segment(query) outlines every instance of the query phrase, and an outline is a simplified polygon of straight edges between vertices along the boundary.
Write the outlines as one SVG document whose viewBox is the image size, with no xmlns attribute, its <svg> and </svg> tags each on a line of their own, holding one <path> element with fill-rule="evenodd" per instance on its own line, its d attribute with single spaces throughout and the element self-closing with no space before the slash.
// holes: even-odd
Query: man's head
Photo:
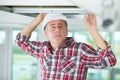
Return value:
<svg viewBox="0 0 120 80">
<path fill-rule="evenodd" d="M 64 15 L 60 14 L 47 14 L 44 19 L 43 22 L 42 30 L 43 30 L 46 36 L 51 42 L 55 42 L 60 43 L 64 42 L 64 40 L 65 40 L 68 33 L 67 24 L 67 19 Z"/>
<path fill-rule="evenodd" d="M 47 24 L 52 21 L 55 20 L 61 20 L 65 21 L 66 27 L 67 25 L 67 17 L 62 14 L 47 14 L 44 19 L 43 22 L 42 29 L 44 32 L 46 25 Z"/>
</svg>

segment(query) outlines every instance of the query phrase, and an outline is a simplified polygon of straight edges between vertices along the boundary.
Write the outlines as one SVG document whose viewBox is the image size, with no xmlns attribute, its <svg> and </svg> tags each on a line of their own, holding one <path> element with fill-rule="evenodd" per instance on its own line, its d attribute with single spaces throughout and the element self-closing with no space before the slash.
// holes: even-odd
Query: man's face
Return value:
<svg viewBox="0 0 120 80">
<path fill-rule="evenodd" d="M 45 30 L 45 34 L 50 41 L 53 42 L 61 43 L 65 41 L 63 40 L 65 40 L 68 33 L 67 26 L 65 23 L 65 21 L 61 20 L 55 20 L 51 21 L 46 25 Z"/>
</svg>

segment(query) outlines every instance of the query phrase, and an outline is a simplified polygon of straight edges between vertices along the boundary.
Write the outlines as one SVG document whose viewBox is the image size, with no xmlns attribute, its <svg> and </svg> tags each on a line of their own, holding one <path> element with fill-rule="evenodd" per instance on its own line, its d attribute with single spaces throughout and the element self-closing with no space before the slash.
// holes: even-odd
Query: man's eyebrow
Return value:
<svg viewBox="0 0 120 80">
<path fill-rule="evenodd" d="M 58 25 L 64 25 L 62 23 L 58 23 Z M 55 25 L 54 22 L 53 24 L 49 24 L 51 25 Z"/>
<path fill-rule="evenodd" d="M 60 24 L 64 24 L 62 23 L 57 23 Z"/>
<path fill-rule="evenodd" d="M 49 24 L 51 25 L 55 25 L 54 22 L 53 24 Z"/>
</svg>

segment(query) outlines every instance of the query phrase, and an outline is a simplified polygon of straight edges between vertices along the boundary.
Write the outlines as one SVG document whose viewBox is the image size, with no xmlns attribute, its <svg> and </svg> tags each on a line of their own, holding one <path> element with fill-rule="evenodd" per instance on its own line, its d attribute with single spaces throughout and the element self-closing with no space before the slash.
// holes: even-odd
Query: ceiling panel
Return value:
<svg viewBox="0 0 120 80">
<path fill-rule="evenodd" d="M 0 0 L 0 5 L 9 6 L 17 6 L 15 5 L 20 6 L 76 6 L 74 4 L 66 0 L 23 0 L 25 1 L 17 0 Z"/>
<path fill-rule="evenodd" d="M 63 13 L 69 18 L 69 22 L 70 20 L 72 21 L 71 26 L 77 26 L 75 29 L 80 28 L 78 27 L 81 26 L 85 26 L 80 24 L 82 20 L 79 16 L 84 14 L 87 13 L 92 13 L 90 12 L 97 14 L 98 17 L 100 17 L 97 21 L 99 25 L 98 25 L 101 30 L 103 27 L 103 23 L 106 21 L 106 22 L 112 24 L 108 21 L 110 20 L 114 23 L 113 24 L 108 26 L 105 26 L 104 29 L 105 27 L 107 31 L 110 31 L 110 28 L 112 31 L 116 30 L 120 30 L 120 26 L 119 28 L 120 22 L 120 10 L 119 0 L 105 0 L 107 1 L 101 0 L 94 0 L 90 1 L 86 0 L 23 0 L 25 1 L 17 0 L 1 0 L 0 3 L 1 6 L 8 6 L 11 8 L 8 10 L 4 8 L 4 10 L 15 14 L 21 14 L 27 16 L 31 16 L 35 17 L 37 13 Z M 28 23 L 31 19 L 28 19 L 27 17 L 25 22 L 24 20 L 23 24 L 26 23 L 24 24 Z M 110 2 L 108 1 L 114 1 L 114 5 L 110 6 Z M 20 17 L 15 17 L 20 20 L 25 19 L 24 17 L 18 18 Z M 11 18 L 11 19 L 15 20 L 15 18 Z M 1 15 L 2 19 L 4 17 Z M 9 18 L 7 15 L 6 19 L 7 21 L 7 17 Z M 71 27 L 71 29 L 73 29 L 75 28 Z M 102 5 L 100 4 L 104 4 L 104 6 Z M 27 18 L 28 20 L 28 22 L 27 23 Z M 3 20 L 1 19 L 3 21 L 5 20 L 3 19 Z M 78 17 L 73 17 L 76 16 Z M 19 21 L 18 23 L 20 23 Z M 76 25 L 77 24 L 79 25 Z"/>
</svg>

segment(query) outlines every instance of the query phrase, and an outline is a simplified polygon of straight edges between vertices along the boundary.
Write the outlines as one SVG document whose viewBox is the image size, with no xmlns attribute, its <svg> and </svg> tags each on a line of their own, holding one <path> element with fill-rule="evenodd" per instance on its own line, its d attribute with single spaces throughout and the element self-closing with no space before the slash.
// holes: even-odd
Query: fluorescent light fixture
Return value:
<svg viewBox="0 0 120 80">
<path fill-rule="evenodd" d="M 34 8 L 24 7 L 15 7 L 12 9 L 14 13 L 76 13 L 83 14 L 89 11 L 86 10 L 81 8 L 36 8 L 32 7 Z"/>
</svg>

